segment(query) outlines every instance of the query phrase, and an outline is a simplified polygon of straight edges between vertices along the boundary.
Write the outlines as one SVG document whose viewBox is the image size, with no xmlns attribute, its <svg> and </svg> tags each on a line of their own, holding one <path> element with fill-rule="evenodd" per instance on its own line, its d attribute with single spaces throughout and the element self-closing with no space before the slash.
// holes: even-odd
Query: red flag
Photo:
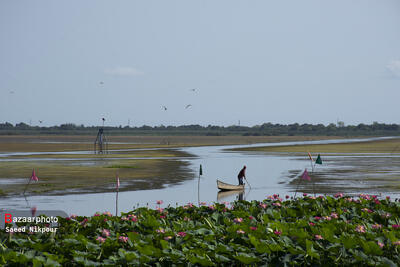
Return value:
<svg viewBox="0 0 400 267">
<path fill-rule="evenodd" d="M 36 181 L 38 181 L 39 180 L 35 173 L 34 168 L 32 172 L 31 180 Z"/>
<path fill-rule="evenodd" d="M 119 176 L 117 174 L 116 179 L 116 189 L 118 190 L 120 186 Z"/>
<path fill-rule="evenodd" d="M 301 176 L 302 179 L 306 180 L 311 181 L 311 179 L 309 175 L 308 174 L 307 169 L 305 169 L 305 170 Z"/>
</svg>

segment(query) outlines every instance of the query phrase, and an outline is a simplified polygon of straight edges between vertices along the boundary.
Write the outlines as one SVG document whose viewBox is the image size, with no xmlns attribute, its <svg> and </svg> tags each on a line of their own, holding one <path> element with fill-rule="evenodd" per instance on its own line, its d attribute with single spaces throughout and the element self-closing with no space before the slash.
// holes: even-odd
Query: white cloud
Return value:
<svg viewBox="0 0 400 267">
<path fill-rule="evenodd" d="M 105 73 L 110 75 L 127 76 L 139 76 L 144 75 L 144 72 L 141 71 L 135 68 L 127 67 L 115 67 L 117 68 L 109 69 L 105 70 Z"/>
<path fill-rule="evenodd" d="M 400 78 L 400 60 L 392 60 L 386 67 L 387 69 L 391 74 L 392 75 L 397 78 Z"/>
</svg>

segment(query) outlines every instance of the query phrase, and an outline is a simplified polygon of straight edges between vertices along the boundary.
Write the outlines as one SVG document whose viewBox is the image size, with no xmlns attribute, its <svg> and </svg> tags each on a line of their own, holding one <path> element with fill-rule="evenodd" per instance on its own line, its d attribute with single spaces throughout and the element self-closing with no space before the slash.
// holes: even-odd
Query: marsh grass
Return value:
<svg viewBox="0 0 400 267">
<path fill-rule="evenodd" d="M 26 193 L 48 193 L 61 194 L 72 191 L 81 193 L 92 192 L 108 192 L 114 190 L 115 178 L 118 171 L 121 183 L 120 191 L 158 188 L 162 188 L 164 184 L 173 184 L 183 180 L 190 176 L 186 174 L 185 163 L 181 161 L 171 159 L 173 156 L 178 158 L 189 155 L 181 152 L 169 152 L 169 156 L 163 155 L 165 160 L 161 158 L 155 159 L 131 159 L 125 155 L 124 159 L 113 158 L 109 154 L 104 156 L 100 155 L 81 155 L 82 157 L 76 160 L 67 160 L 61 157 L 56 160 L 39 160 L 34 156 L 27 157 L 26 160 L 10 161 L 4 161 L 0 162 L 0 178 L 24 178 L 29 179 L 33 168 L 39 178 L 39 182 L 31 183 Z M 11 195 L 21 193 L 24 189 L 26 183 L 2 184 L 3 194 Z M 148 152 L 153 156 L 155 156 L 154 150 Z M 145 152 L 141 152 L 144 158 Z M 73 157 L 77 155 L 69 155 Z"/>
<path fill-rule="evenodd" d="M 277 142 L 320 140 L 342 138 L 344 137 L 320 136 L 110 136 L 108 138 L 110 150 L 121 149 L 154 148 L 168 148 L 192 146 L 221 145 L 248 144 Z M 96 136 L 0 136 L 0 152 L 46 152 L 69 151 L 94 151 L 94 141 Z"/>
</svg>

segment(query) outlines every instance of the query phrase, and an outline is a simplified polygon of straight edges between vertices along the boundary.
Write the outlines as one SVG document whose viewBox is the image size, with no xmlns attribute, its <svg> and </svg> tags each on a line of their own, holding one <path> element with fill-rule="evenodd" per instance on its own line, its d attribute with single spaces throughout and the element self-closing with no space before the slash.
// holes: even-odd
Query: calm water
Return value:
<svg viewBox="0 0 400 267">
<path fill-rule="evenodd" d="M 188 161 L 193 179 L 177 185 L 167 186 L 163 189 L 120 192 L 118 196 L 118 210 L 125 212 L 137 206 L 144 206 L 155 207 L 156 200 L 163 200 L 163 206 L 169 205 L 173 206 L 194 203 L 204 202 L 208 204 L 218 201 L 232 201 L 241 197 L 247 200 L 262 199 L 269 195 L 276 194 L 293 196 L 296 188 L 290 181 L 300 174 L 306 168 L 311 168 L 307 155 L 297 156 L 290 156 L 276 153 L 272 154 L 249 152 L 231 152 L 224 149 L 243 147 L 249 147 L 249 144 L 239 146 L 218 146 L 185 148 L 181 149 L 196 156 L 192 158 L 185 158 L 181 160 Z M 40 210 L 62 210 L 69 214 L 92 215 L 97 211 L 109 211 L 115 214 L 116 206 L 116 193 L 97 193 L 95 194 L 74 194 L 58 196 L 45 196 L 13 197 L 0 200 L 0 208 L 26 209 L 35 206 Z M 216 185 L 216 179 L 233 184 L 237 184 L 237 174 L 243 165 L 247 166 L 247 179 L 250 185 L 241 196 L 237 193 L 229 194 L 219 194 Z M 341 179 L 339 185 L 335 184 L 338 180 L 327 181 L 328 186 L 349 189 L 351 193 L 358 194 L 370 190 L 374 191 L 373 184 L 363 184 L 359 181 L 352 181 L 348 179 Z M 316 172 L 324 173 L 340 167 L 335 160 L 336 155 L 323 157 L 324 165 L 317 165 Z M 301 142 L 257 144 L 252 146 L 270 146 L 286 144 L 304 144 L 350 142 L 362 141 L 361 140 L 333 140 Z M 376 191 L 382 192 L 393 197 L 400 197 L 399 192 L 392 192 L 376 188 Z M 200 163 L 203 167 L 203 174 L 198 182 Z M 310 188 L 311 184 L 301 184 L 300 191 L 306 188 Z M 386 157 L 400 158 L 396 155 L 382 155 Z M 367 155 L 357 155 L 357 157 L 376 157 Z"/>
</svg>

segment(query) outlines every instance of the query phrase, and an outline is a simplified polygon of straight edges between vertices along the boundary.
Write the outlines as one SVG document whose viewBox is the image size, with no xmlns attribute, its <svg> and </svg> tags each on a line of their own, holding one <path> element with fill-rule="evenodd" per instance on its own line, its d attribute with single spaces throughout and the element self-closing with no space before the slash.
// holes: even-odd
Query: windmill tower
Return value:
<svg viewBox="0 0 400 267">
<path fill-rule="evenodd" d="M 98 154 L 107 153 L 108 145 L 108 144 L 107 140 L 104 134 L 104 126 L 105 118 L 102 118 L 102 126 L 98 131 L 98 133 L 96 139 L 94 143 L 94 152 Z"/>
</svg>

